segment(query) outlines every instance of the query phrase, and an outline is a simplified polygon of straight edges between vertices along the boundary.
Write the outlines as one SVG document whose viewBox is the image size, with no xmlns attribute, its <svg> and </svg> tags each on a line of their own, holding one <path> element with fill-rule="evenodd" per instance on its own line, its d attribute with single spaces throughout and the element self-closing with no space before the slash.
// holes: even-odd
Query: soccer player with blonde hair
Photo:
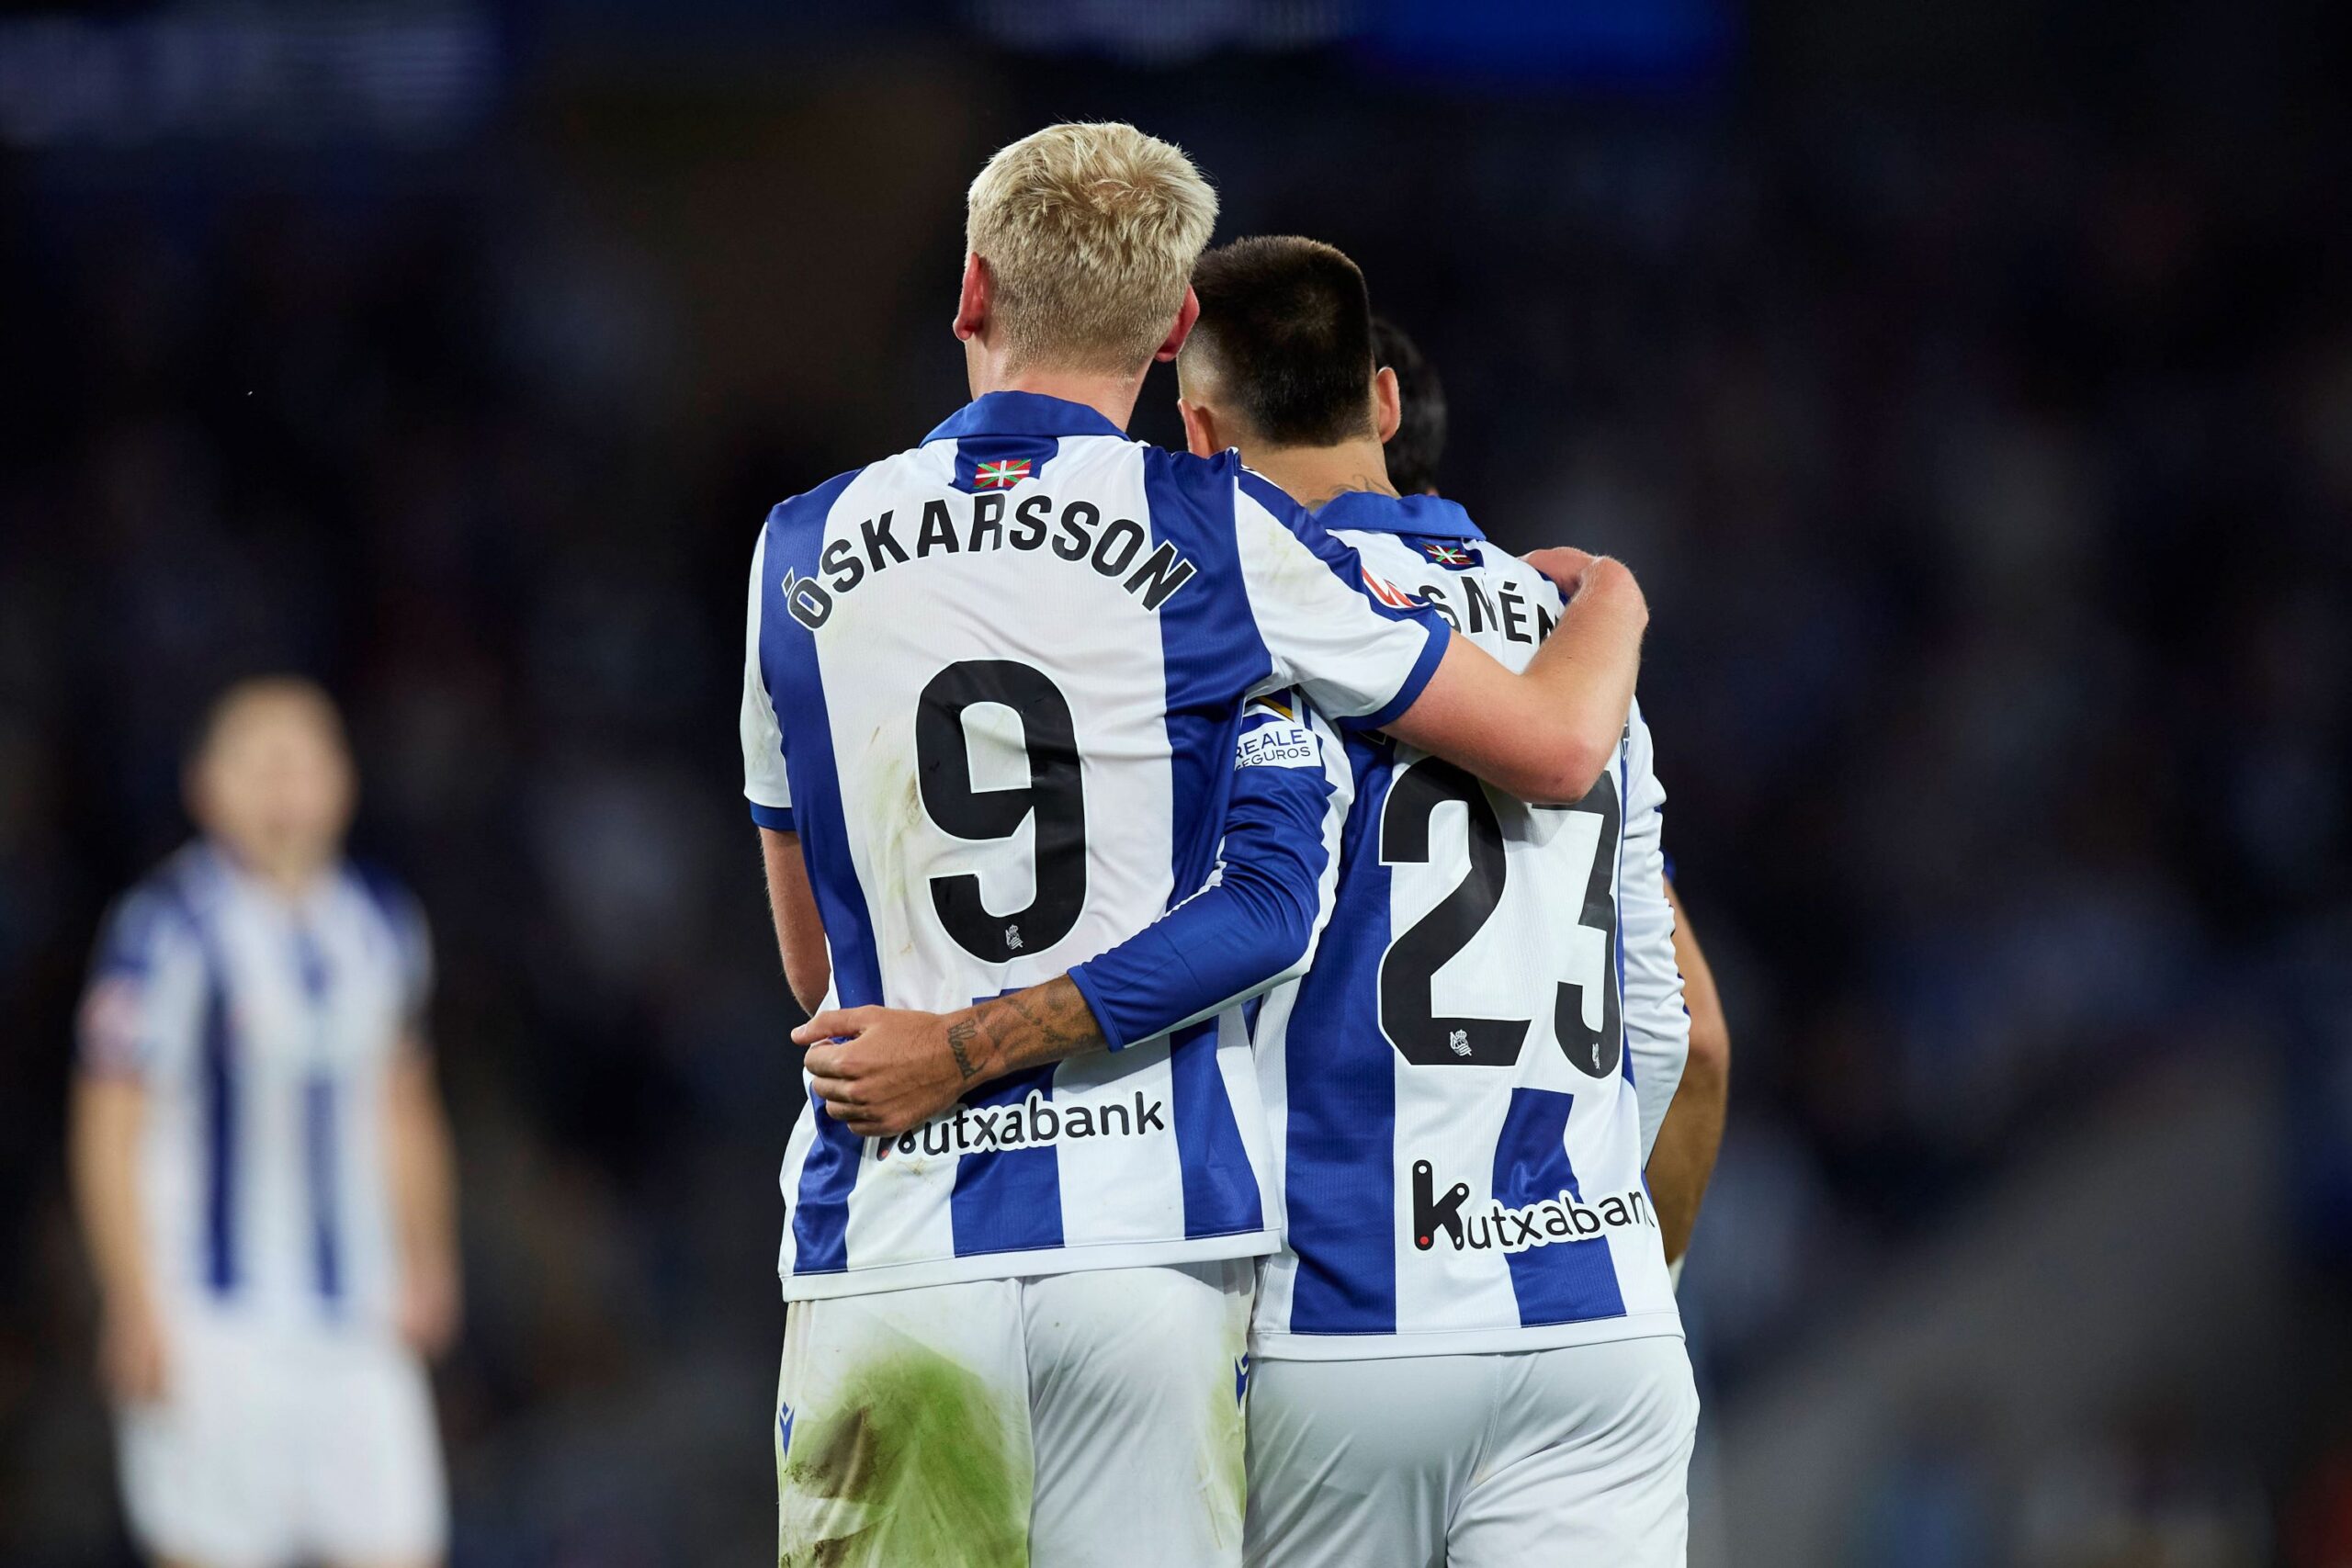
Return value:
<svg viewBox="0 0 2352 1568">
<path fill-rule="evenodd" d="M 786 974 L 805 1007 L 808 1102 L 789 1142 L 781 1181 L 790 1205 L 779 1269 L 789 1303 L 776 1426 L 783 1562 L 1208 1565 L 1239 1562 L 1251 1260 L 1276 1247 L 1281 1219 L 1240 1004 L 1304 964 L 1335 869 L 1325 809 L 1348 780 L 1336 727 L 1383 728 L 1531 799 L 1578 800 L 1610 761 L 1626 718 L 1646 608 L 1622 566 L 1565 551 L 1544 557 L 1569 601 L 1547 647 L 1516 674 L 1385 582 L 1230 453 L 1202 458 L 1130 442 L 1124 431 L 1148 366 L 1177 354 L 1198 312 L 1189 279 L 1216 220 L 1215 194 L 1181 150 L 1122 124 L 1057 124 L 1001 150 L 969 189 L 967 253 L 956 321 L 974 400 L 915 446 L 775 507 L 753 553 L 741 725 L 748 800 L 760 829 Z M 1226 830 L 1234 803 L 1273 829 Z"/>
</svg>

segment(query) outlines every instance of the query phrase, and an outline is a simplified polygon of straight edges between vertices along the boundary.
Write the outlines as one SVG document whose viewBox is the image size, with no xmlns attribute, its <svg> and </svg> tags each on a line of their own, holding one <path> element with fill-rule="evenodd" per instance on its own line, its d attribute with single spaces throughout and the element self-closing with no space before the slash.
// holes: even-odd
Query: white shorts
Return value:
<svg viewBox="0 0 2352 1568">
<path fill-rule="evenodd" d="M 118 1413 L 121 1481 L 132 1534 L 151 1555 L 209 1568 L 272 1568 L 316 1560 L 336 1564 L 399 1565 L 435 1563 L 446 1551 L 447 1503 L 435 1417 L 424 1369 L 405 1348 L 386 1335 L 263 1330 L 182 1314 L 167 1326 L 166 1395 L 158 1403 L 124 1407 Z"/>
<path fill-rule="evenodd" d="M 1329 1361 L 1261 1360 L 1256 1369 L 1250 1417 L 1248 1562 L 1258 1568 L 1682 1568 L 1687 1548 L 1687 1475 L 1699 1404 L 1683 1341 L 1668 1336 L 1528 1352 Z"/>
<path fill-rule="evenodd" d="M 777 1409 L 780 1562 L 784 1568 L 1212 1568 L 1242 1561 L 1245 1356 L 1256 1260 L 1239 1260 L 967 1282 L 792 1303 L 786 1326 Z"/>
</svg>

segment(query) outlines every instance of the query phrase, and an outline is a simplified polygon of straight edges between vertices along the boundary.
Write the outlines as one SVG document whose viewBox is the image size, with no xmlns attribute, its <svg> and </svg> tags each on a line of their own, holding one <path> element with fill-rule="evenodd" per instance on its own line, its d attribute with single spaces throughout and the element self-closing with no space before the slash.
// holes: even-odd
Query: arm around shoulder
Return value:
<svg viewBox="0 0 2352 1568">
<path fill-rule="evenodd" d="M 1559 625 L 1523 671 L 1515 675 L 1463 637 L 1454 637 L 1420 698 L 1387 728 L 1400 739 L 1462 765 L 1501 789 L 1537 803 L 1581 800 L 1611 763 L 1630 708 L 1648 613 L 1641 589 L 1622 563 L 1573 551 L 1544 551 L 1528 558 L 1571 595 Z"/>
</svg>

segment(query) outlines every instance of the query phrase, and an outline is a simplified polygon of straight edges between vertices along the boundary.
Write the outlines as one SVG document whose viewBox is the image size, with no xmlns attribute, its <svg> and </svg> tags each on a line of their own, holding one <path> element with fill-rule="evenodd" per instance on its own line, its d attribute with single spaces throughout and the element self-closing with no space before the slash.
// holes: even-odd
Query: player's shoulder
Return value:
<svg viewBox="0 0 2352 1568">
<path fill-rule="evenodd" d="M 763 522 L 759 536 L 763 546 L 774 530 L 801 521 L 811 522 L 820 526 L 846 491 L 861 479 L 908 455 L 902 453 L 896 457 L 883 459 L 880 463 L 863 465 L 840 472 L 820 484 L 774 503 Z"/>
<path fill-rule="evenodd" d="M 102 968 L 140 967 L 173 942 L 197 939 L 207 909 L 216 899 L 214 869 L 209 863 L 209 851 L 197 842 L 174 852 L 124 889 L 108 908 L 103 922 L 99 956 Z"/>
</svg>

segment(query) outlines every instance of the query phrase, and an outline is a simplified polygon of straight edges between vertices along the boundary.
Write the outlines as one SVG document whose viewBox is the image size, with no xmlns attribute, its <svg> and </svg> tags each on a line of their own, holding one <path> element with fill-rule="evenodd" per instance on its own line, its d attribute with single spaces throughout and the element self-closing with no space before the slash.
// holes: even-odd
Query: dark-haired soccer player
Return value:
<svg viewBox="0 0 2352 1568">
<path fill-rule="evenodd" d="M 1690 1022 L 1688 1060 L 1649 1157 L 1645 1174 L 1660 1223 L 1668 1258 L 1679 1273 L 1720 1148 L 1726 1110 L 1730 1053 L 1728 1026 L 1712 971 L 1674 888 L 1670 863 L 1665 894 L 1674 912 L 1674 948 Z M 1390 480 L 1399 493 L 1435 495 L 1449 428 L 1442 381 L 1413 340 L 1391 320 L 1375 314 L 1373 322 L 1374 358 L 1396 378 L 1400 407 L 1396 429 L 1386 437 L 1384 453 Z"/>
<path fill-rule="evenodd" d="M 1399 404 L 1396 423 L 1383 446 L 1390 484 L 1402 495 L 1437 494 L 1439 470 L 1448 433 L 1448 411 L 1442 382 L 1415 342 L 1399 327 L 1385 317 L 1375 315 L 1373 321 L 1373 346 L 1375 364 L 1389 370 L 1396 380 Z"/>
<path fill-rule="evenodd" d="M 1635 1073 L 1670 1092 L 1688 1039 L 1661 869 L 1660 804 L 1647 729 L 1635 708 L 1608 771 L 1576 802 L 1519 800 L 1395 737 L 1357 731 L 1347 744 L 1353 785 L 1333 911 L 1307 976 L 1268 997 L 1253 1039 L 1286 1199 L 1284 1246 L 1262 1269 L 1250 1435 L 1248 1560 L 1282 1568 L 1490 1568 L 1540 1562 L 1663 1568 L 1685 1558 L 1687 1469 L 1698 1406 L 1658 1225 L 1641 1169 L 1665 1100 L 1636 1094 Z M 1392 485 L 1381 445 L 1400 419 L 1396 375 L 1375 365 L 1366 286 L 1346 255 L 1311 240 L 1260 237 L 1208 252 L 1193 274 L 1202 315 L 1178 362 L 1188 444 L 1197 455 L 1231 448 L 1306 506 L 1380 577 L 1509 664 L 1532 659 L 1555 623 L 1560 602 L 1544 577 L 1487 542 L 1458 505 Z"/>
<path fill-rule="evenodd" d="M 422 1025 L 432 968 L 424 918 L 408 895 L 342 858 L 356 783 L 341 722 L 327 694 L 307 681 L 270 677 L 235 684 L 216 703 L 187 768 L 187 806 L 202 833 L 122 898 L 109 918 L 83 1011 L 73 1134 L 75 1194 L 102 1298 L 101 1367 L 119 1425 L 121 1482 L 133 1537 L 164 1568 L 424 1567 L 443 1556 L 446 1505 L 435 1420 L 421 1359 L 446 1347 L 457 1328 L 458 1286 L 450 1149 Z"/>
</svg>

